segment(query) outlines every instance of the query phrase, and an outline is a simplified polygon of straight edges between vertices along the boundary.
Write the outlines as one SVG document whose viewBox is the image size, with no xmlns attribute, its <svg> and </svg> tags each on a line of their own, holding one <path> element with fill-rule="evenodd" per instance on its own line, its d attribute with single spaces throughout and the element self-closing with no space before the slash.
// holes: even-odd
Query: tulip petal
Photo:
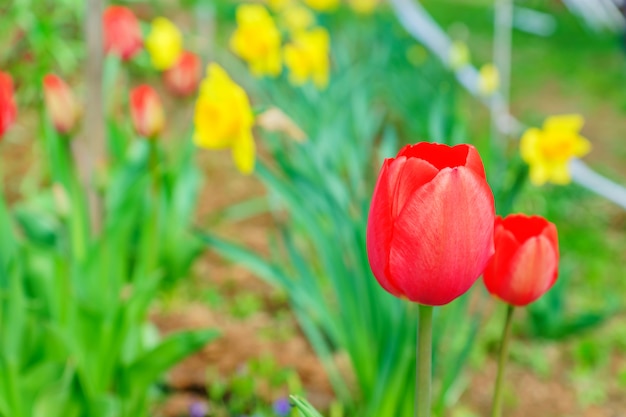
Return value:
<svg viewBox="0 0 626 417">
<path fill-rule="evenodd" d="M 429 183 L 420 188 L 413 194 L 396 220 L 393 231 L 389 263 L 390 272 L 410 300 L 427 305 L 440 305 L 448 303 L 468 290 L 483 271 L 494 250 L 493 235 L 495 210 L 493 196 L 487 183 L 471 169 L 464 167 L 444 169 Z"/>
<path fill-rule="evenodd" d="M 486 287 L 489 292 L 494 295 L 502 294 L 508 283 L 507 277 L 501 275 L 507 274 L 502 271 L 509 271 L 509 266 L 521 245 L 513 232 L 506 230 L 502 222 L 496 221 L 495 232 L 495 245 L 496 251 L 489 261 L 483 273 L 483 280 Z"/>
<path fill-rule="evenodd" d="M 499 217 L 496 223 L 496 232 L 500 230 L 499 225 L 502 229 L 511 233 L 520 244 L 533 237 L 542 235 L 549 239 L 554 248 L 558 248 L 558 233 L 555 225 L 541 216 L 535 215 L 530 216 L 522 214 L 512 214 L 503 219 Z"/>
<path fill-rule="evenodd" d="M 466 163 L 470 146 L 463 144 L 452 147 L 444 144 L 424 142 L 421 142 L 414 145 L 407 145 L 399 152 L 398 156 L 405 156 L 408 158 L 418 158 L 426 161 L 440 170 L 444 168 L 451 168 L 465 165 Z"/>
<path fill-rule="evenodd" d="M 438 174 L 439 170 L 429 163 L 421 159 L 400 157 L 391 163 L 390 167 L 389 184 L 389 190 L 393 192 L 391 199 L 392 205 L 391 212 L 393 219 L 401 212 L 407 200 L 416 190 L 432 180 Z"/>
<path fill-rule="evenodd" d="M 510 268 L 510 277 L 506 286 L 500 294 L 500 297 L 511 304 L 518 306 L 524 306 L 536 300 L 550 288 L 556 280 L 557 274 L 558 257 L 550 240 L 543 236 L 537 236 L 529 239 L 520 247 L 515 256 L 511 261 Z"/>
<path fill-rule="evenodd" d="M 475 147 L 471 145 L 465 145 L 468 149 L 466 161 L 465 166 L 469 168 L 482 178 L 486 180 L 486 175 L 484 166 L 480 155 Z"/>
<path fill-rule="evenodd" d="M 390 172 L 392 164 L 396 170 L 403 165 L 400 160 L 387 159 L 384 163 L 380 173 L 374 190 L 368 218 L 366 241 L 368 257 L 371 269 L 377 280 L 383 288 L 399 298 L 402 294 L 398 287 L 391 282 L 388 272 L 389 259 L 388 259 L 391 240 L 391 236 L 393 231 L 393 220 L 390 212 L 392 197 L 392 193 L 389 178 L 393 176 Z"/>
<path fill-rule="evenodd" d="M 400 292 L 389 271 L 389 252 L 394 219 L 404 206 L 408 198 L 420 187 L 432 180 L 439 171 L 427 162 L 417 158 L 407 158 L 402 156 L 398 158 L 387 160 L 382 168 L 374 193 L 368 221 L 368 234 L 367 239 L 371 265 L 375 275 L 383 287 L 392 294 L 399 296 Z"/>
</svg>

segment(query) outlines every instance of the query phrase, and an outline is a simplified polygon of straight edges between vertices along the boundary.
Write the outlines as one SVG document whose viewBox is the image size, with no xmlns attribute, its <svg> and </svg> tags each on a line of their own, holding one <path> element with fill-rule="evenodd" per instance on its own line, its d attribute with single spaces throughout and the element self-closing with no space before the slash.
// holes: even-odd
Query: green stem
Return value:
<svg viewBox="0 0 626 417">
<path fill-rule="evenodd" d="M 500 417 L 502 413 L 502 392 L 504 372 L 505 367 L 508 355 L 508 348 L 511 332 L 511 327 L 514 310 L 514 306 L 508 304 L 507 309 L 506 318 L 502 337 L 498 363 L 498 367 L 496 380 L 493 397 L 491 417 Z"/>
<path fill-rule="evenodd" d="M 419 304 L 418 348 L 417 367 L 417 379 L 416 396 L 415 417 L 429 417 L 431 412 L 431 387 L 432 365 L 432 325 L 433 307 Z"/>
</svg>

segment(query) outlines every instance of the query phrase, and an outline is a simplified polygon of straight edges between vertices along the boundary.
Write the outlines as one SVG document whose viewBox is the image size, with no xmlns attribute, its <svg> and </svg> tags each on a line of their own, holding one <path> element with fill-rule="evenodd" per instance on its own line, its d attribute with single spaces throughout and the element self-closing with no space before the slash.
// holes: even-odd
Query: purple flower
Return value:
<svg viewBox="0 0 626 417">
<path fill-rule="evenodd" d="M 196 401 L 192 403 L 189 407 L 189 417 L 205 417 L 208 411 L 206 406 L 204 403 Z"/>
<path fill-rule="evenodd" d="M 291 407 L 290 403 L 288 399 L 283 397 L 276 400 L 273 404 L 273 409 L 276 414 L 280 417 L 284 417 L 289 415 Z"/>
</svg>

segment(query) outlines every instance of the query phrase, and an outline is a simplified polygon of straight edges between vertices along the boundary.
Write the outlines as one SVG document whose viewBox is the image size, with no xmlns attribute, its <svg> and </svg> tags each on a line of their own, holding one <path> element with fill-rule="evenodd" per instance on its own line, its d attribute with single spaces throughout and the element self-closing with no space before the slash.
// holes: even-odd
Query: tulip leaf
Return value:
<svg viewBox="0 0 626 417">
<path fill-rule="evenodd" d="M 180 332 L 169 336 L 156 347 L 143 355 L 128 365 L 122 376 L 124 385 L 128 391 L 138 389 L 142 390 L 160 377 L 165 371 L 185 357 L 196 351 L 219 336 L 219 332 L 215 330 L 203 330 L 201 331 L 190 331 Z"/>
<path fill-rule="evenodd" d="M 290 395 L 290 400 L 299 411 L 302 417 L 323 417 L 309 402 L 302 398 L 294 395 Z"/>
</svg>

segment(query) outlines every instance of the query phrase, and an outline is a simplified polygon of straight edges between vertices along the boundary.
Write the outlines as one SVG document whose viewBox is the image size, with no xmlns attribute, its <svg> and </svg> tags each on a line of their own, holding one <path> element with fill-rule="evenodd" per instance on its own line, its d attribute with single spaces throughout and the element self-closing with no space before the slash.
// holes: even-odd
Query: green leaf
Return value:
<svg viewBox="0 0 626 417">
<path fill-rule="evenodd" d="M 219 336 L 219 332 L 215 330 L 204 330 L 200 331 L 190 331 L 177 333 L 168 337 L 155 348 L 146 353 L 132 363 L 128 365 L 122 374 L 122 385 L 127 393 L 138 390 L 143 393 L 147 387 L 156 382 L 161 375 L 178 362 L 187 356 L 198 350 L 211 341 L 215 339 Z"/>
<path fill-rule="evenodd" d="M 229 242 L 214 235 L 198 232 L 200 239 L 223 256 L 231 261 L 244 266 L 253 271 L 260 277 L 275 285 L 284 286 L 288 286 L 290 280 L 283 272 L 269 261 L 255 254 L 254 252 L 243 247 Z"/>
<path fill-rule="evenodd" d="M 306 417 L 323 417 L 308 401 L 300 397 L 291 394 L 290 398 L 295 407 L 299 410 L 301 416 Z"/>
<path fill-rule="evenodd" d="M 5 277 L 8 275 L 8 269 L 9 263 L 17 250 L 16 237 L 13 231 L 13 225 L 5 202 L 3 193 L 0 187 L 0 229 L 3 233 L 0 233 L 0 271 L 5 273 L 1 275 Z M 3 279 L 0 279 L 0 289 L 2 284 Z"/>
</svg>

